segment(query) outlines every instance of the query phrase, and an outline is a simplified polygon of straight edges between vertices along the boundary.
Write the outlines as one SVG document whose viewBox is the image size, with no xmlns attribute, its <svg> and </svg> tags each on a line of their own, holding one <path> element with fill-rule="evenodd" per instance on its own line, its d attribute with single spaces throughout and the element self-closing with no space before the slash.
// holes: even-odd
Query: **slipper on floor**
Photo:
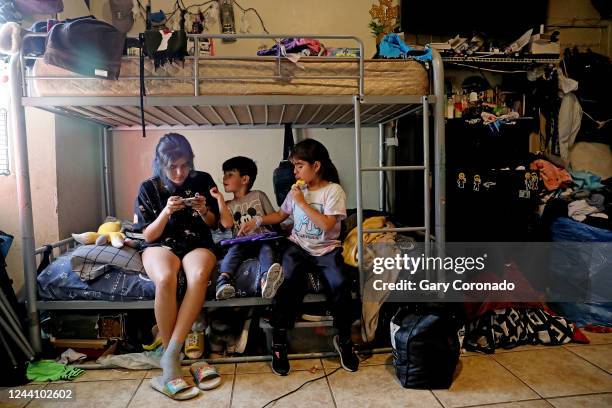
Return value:
<svg viewBox="0 0 612 408">
<path fill-rule="evenodd" d="M 196 384 L 200 389 L 205 390 L 209 390 L 213 389 L 217 387 L 221 384 L 222 380 L 220 375 L 217 369 L 213 366 L 205 362 L 198 362 L 191 365 L 190 371 L 194 378 Z"/>
<path fill-rule="evenodd" d="M 162 339 L 158 337 L 158 338 L 155 339 L 154 342 L 148 345 L 142 345 L 143 349 L 147 351 L 151 351 L 156 349 L 162 345 Z"/>
<path fill-rule="evenodd" d="M 169 382 L 164 384 L 162 376 L 156 376 L 149 381 L 152 388 L 174 400 L 188 400 L 198 396 L 200 392 L 199 389 L 190 385 L 182 378 L 177 378 Z"/>
<path fill-rule="evenodd" d="M 197 359 L 201 358 L 204 352 L 204 334 L 201 332 L 190 332 L 187 336 L 185 340 L 185 344 L 184 348 L 185 354 L 189 359 Z"/>
</svg>

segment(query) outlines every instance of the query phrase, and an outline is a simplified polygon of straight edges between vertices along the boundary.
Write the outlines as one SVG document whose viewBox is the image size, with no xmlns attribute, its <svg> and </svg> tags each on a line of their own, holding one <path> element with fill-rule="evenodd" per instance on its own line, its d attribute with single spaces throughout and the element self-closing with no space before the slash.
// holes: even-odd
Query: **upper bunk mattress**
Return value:
<svg viewBox="0 0 612 408">
<path fill-rule="evenodd" d="M 199 77 L 223 77 L 224 79 L 199 79 L 199 95 L 352 95 L 358 93 L 358 79 L 338 79 L 338 77 L 359 76 L 359 65 L 356 59 L 331 60 L 314 57 L 302 58 L 297 65 L 285 59 L 281 60 L 281 72 L 284 79 L 270 78 L 278 74 L 278 62 L 276 58 L 265 57 L 255 60 L 220 60 L 208 59 L 199 61 Z M 86 79 L 64 69 L 46 64 L 43 60 L 36 60 L 33 76 L 60 77 L 74 77 L 74 79 L 35 79 L 30 82 L 33 96 L 139 96 L 139 63 L 138 59 L 122 59 L 120 80 Z M 419 62 L 407 60 L 365 60 L 365 94 L 381 96 L 398 95 L 427 95 L 429 88 L 428 73 Z M 146 92 L 147 96 L 185 96 L 194 95 L 194 69 L 192 60 L 170 64 L 154 69 L 153 63 L 147 59 L 145 64 Z M 155 77 L 189 77 L 189 79 L 162 80 Z M 329 77 L 325 79 L 307 78 L 303 76 Z"/>
</svg>

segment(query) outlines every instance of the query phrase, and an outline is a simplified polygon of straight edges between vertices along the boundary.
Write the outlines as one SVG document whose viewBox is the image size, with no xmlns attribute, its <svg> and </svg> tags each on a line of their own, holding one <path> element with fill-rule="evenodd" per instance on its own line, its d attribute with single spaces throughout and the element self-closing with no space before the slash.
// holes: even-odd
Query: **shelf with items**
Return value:
<svg viewBox="0 0 612 408">
<path fill-rule="evenodd" d="M 525 56 L 521 57 L 505 56 L 442 56 L 443 62 L 455 63 L 498 64 L 519 64 L 523 65 L 536 64 L 557 64 L 560 58 L 552 56 L 531 56 L 533 57 Z"/>
</svg>

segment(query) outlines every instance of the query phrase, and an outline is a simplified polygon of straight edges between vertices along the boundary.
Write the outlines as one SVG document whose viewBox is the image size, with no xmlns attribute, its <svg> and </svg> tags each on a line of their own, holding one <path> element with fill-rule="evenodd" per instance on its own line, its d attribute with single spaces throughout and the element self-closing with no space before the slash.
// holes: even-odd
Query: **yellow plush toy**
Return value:
<svg viewBox="0 0 612 408">
<path fill-rule="evenodd" d="M 72 237 L 79 243 L 85 245 L 95 244 L 96 245 L 105 245 L 110 242 L 113 247 L 122 248 L 126 239 L 125 235 L 121 231 L 121 221 L 104 222 L 99 228 L 97 232 L 87 232 L 79 234 L 72 234 Z"/>
</svg>

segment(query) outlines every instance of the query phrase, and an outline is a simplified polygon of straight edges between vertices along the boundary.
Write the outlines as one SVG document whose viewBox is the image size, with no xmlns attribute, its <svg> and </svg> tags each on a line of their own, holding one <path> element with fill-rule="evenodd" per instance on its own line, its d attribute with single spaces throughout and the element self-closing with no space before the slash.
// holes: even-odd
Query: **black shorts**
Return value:
<svg viewBox="0 0 612 408">
<path fill-rule="evenodd" d="M 171 246 L 165 245 L 161 243 L 146 243 L 148 244 L 143 244 L 142 248 L 143 252 L 146 248 L 155 247 L 160 247 L 165 248 L 169 250 L 181 260 L 189 253 L 195 249 L 202 248 L 207 249 L 214 253 L 214 248 L 209 247 L 202 245 L 179 245 Z"/>
</svg>

